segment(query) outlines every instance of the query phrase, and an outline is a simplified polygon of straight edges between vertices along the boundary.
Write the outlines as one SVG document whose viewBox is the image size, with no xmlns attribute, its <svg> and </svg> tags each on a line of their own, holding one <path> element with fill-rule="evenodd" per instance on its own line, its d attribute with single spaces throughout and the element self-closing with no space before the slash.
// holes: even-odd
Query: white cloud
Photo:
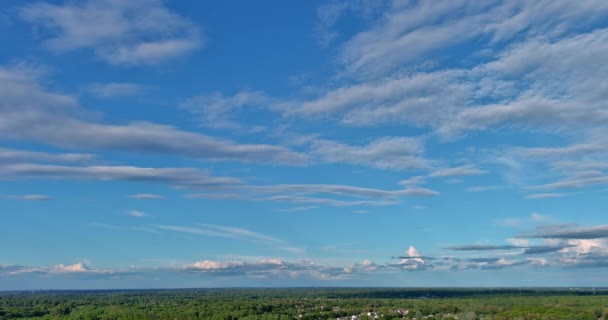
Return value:
<svg viewBox="0 0 608 320">
<path fill-rule="evenodd" d="M 348 2 L 344 1 L 332 1 L 320 6 L 317 10 L 317 19 L 316 34 L 318 42 L 321 47 L 326 47 L 333 42 L 338 35 L 336 31 L 331 31 L 331 27 L 336 23 L 346 10 L 348 7 Z"/>
<path fill-rule="evenodd" d="M 269 108 L 274 100 L 259 91 L 251 91 L 245 90 L 239 92 L 232 96 L 225 96 L 218 92 L 206 95 L 201 95 L 188 99 L 180 104 L 181 107 L 201 117 L 199 122 L 201 126 L 208 128 L 247 132 L 251 133 L 263 131 L 263 127 L 259 125 L 258 126 L 252 125 L 248 127 L 234 119 L 235 115 L 247 108 Z"/>
<path fill-rule="evenodd" d="M 137 210 L 130 210 L 126 212 L 126 214 L 133 217 L 140 218 L 148 217 L 150 215 L 148 215 L 141 211 Z"/>
<path fill-rule="evenodd" d="M 60 264 L 54 267 L 53 270 L 55 272 L 86 272 L 90 270 L 85 265 L 81 263 L 76 263 L 78 264 L 68 265 L 64 265 Z"/>
<path fill-rule="evenodd" d="M 240 268 L 244 267 L 245 263 L 238 261 L 229 261 L 225 262 L 217 261 L 203 260 L 205 261 L 200 261 L 190 264 L 183 266 L 183 268 L 193 270 L 220 270 L 225 269 Z"/>
<path fill-rule="evenodd" d="M 438 169 L 431 173 L 428 177 L 457 177 L 464 176 L 477 175 L 486 174 L 487 171 L 479 169 L 472 165 L 465 165 L 460 167 L 448 168 L 444 168 Z"/>
<path fill-rule="evenodd" d="M 571 194 L 563 193 L 539 193 L 537 194 L 530 194 L 526 195 L 525 199 L 540 199 L 559 198 L 568 196 Z"/>
<path fill-rule="evenodd" d="M 172 126 L 146 122 L 133 122 L 126 124 L 106 124 L 87 120 L 92 117 L 82 108 L 72 96 L 51 93 L 39 85 L 40 80 L 35 69 L 20 67 L 0 67 L 0 111 L 3 116 L 0 120 L 0 134 L 7 138 L 22 141 L 33 141 L 66 148 L 133 151 L 138 152 L 172 154 L 207 160 L 233 160 L 237 161 L 277 163 L 296 165 L 305 164 L 308 160 L 306 156 L 283 147 L 264 144 L 240 144 L 233 141 L 217 138 L 192 132 L 186 132 Z"/>
<path fill-rule="evenodd" d="M 501 53 L 497 60 L 481 66 L 474 72 L 482 72 L 492 77 L 493 81 L 514 81 L 518 79 L 519 94 L 514 98 L 502 103 L 479 106 L 460 111 L 452 122 L 443 124 L 439 131 L 446 136 L 469 130 L 481 130 L 502 125 L 506 123 L 530 129 L 540 128 L 552 131 L 589 129 L 604 125 L 608 115 L 603 106 L 606 96 L 601 79 L 607 68 L 597 62 L 608 53 L 608 29 L 599 29 L 589 33 L 563 38 L 554 41 L 533 39 L 522 43 Z"/>
<path fill-rule="evenodd" d="M 129 198 L 138 199 L 163 199 L 166 197 L 157 194 L 143 193 L 141 194 L 135 194 L 129 195 Z"/>
<path fill-rule="evenodd" d="M 520 37 L 533 37 L 542 35 L 546 37 L 553 38 L 566 34 L 571 30 L 591 26 L 608 12 L 608 5 L 600 0 L 589 0 L 579 5 L 566 0 L 547 0 L 531 2 L 523 0 L 509 1 L 457 1 L 448 0 L 427 2 L 404 2 L 394 1 L 392 5 L 370 30 L 361 32 L 345 43 L 341 56 L 341 62 L 349 74 L 379 75 L 401 64 L 421 59 L 437 50 L 463 43 L 476 38 L 495 43 Z"/>
<path fill-rule="evenodd" d="M 342 86 L 328 91 L 319 97 L 308 101 L 287 103 L 283 106 L 287 115 L 313 118 L 342 116 L 337 119 L 347 125 L 368 126 L 381 123 L 406 122 L 421 125 L 426 125 L 437 121 L 446 115 L 443 109 L 449 109 L 465 103 L 465 99 L 471 95 L 472 86 L 462 82 L 462 72 L 447 70 L 433 73 L 420 73 L 408 76 L 398 76 L 380 80 Z"/>
<path fill-rule="evenodd" d="M 549 265 L 549 261 L 545 258 L 539 257 L 541 258 L 527 258 L 527 259 L 530 263 L 531 266 L 542 267 L 547 266 Z"/>
<path fill-rule="evenodd" d="M 317 208 L 319 207 L 313 206 L 299 206 L 301 207 L 296 207 L 281 209 L 277 209 L 276 211 L 291 213 L 294 212 L 299 212 L 312 210 Z"/>
<path fill-rule="evenodd" d="M 31 195 L 27 195 L 23 196 L 23 200 L 30 201 L 41 201 L 50 200 L 51 198 L 52 197 L 45 195 L 41 195 L 33 194 Z"/>
<path fill-rule="evenodd" d="M 553 221 L 553 219 L 552 218 L 548 216 L 537 212 L 533 212 L 532 214 L 531 212 L 530 219 L 533 221 L 539 223 L 545 223 Z"/>
<path fill-rule="evenodd" d="M 527 239 L 515 238 L 510 238 L 506 239 L 506 241 L 515 246 L 520 247 L 528 247 L 531 245 L 531 241 Z"/>
<path fill-rule="evenodd" d="M 68 179 L 83 180 L 116 181 L 124 181 L 156 183 L 178 186 L 186 188 L 203 189 L 207 188 L 218 189 L 216 188 L 235 186 L 242 183 L 239 179 L 228 177 L 214 177 L 209 175 L 204 172 L 191 168 L 148 168 L 128 166 L 70 166 L 27 164 L 18 164 L 14 165 L 0 166 L 0 177 L 6 178 L 31 179 L 59 179 L 64 180 Z"/>
<path fill-rule="evenodd" d="M 52 199 L 52 197 L 47 195 L 36 194 L 18 195 L 4 195 L 0 194 L 0 199 L 25 200 L 23 201 L 47 201 Z"/>
<path fill-rule="evenodd" d="M 431 189 L 417 188 L 407 188 L 399 190 L 386 190 L 360 187 L 347 185 L 327 184 L 280 184 L 278 185 L 256 186 L 249 187 L 254 191 L 261 192 L 285 193 L 297 195 L 324 194 L 328 194 L 341 195 L 355 197 L 364 197 L 389 199 L 406 196 L 431 196 L 439 194 Z"/>
<path fill-rule="evenodd" d="M 48 37 L 45 41 L 46 47 L 53 52 L 60 53 L 81 49 L 91 49 L 97 57 L 114 65 L 134 65 L 157 64 L 186 54 L 201 46 L 203 42 L 198 28 L 189 20 L 172 12 L 159 0 L 145 0 L 125 1 L 107 0 L 91 1 L 93 0 L 59 5 L 42 2 L 29 4 L 20 8 L 20 16 L 26 21 L 44 28 Z"/>
<path fill-rule="evenodd" d="M 335 26 L 344 15 L 353 14 L 361 17 L 365 19 L 369 19 L 374 15 L 375 15 L 385 7 L 387 1 L 381 0 L 352 0 L 348 1 L 340 0 L 330 0 L 320 6 L 317 10 L 317 22 L 315 28 L 315 35 L 320 46 L 322 47 L 326 47 L 333 43 L 339 35 L 339 33 L 336 29 Z"/>
<path fill-rule="evenodd" d="M 195 226 L 158 225 L 152 225 L 151 227 L 156 229 L 203 236 L 226 238 L 261 243 L 272 244 L 276 245 L 286 243 L 283 240 L 270 236 L 258 233 L 247 229 L 208 224 L 199 224 Z"/>
<path fill-rule="evenodd" d="M 421 184 L 425 184 L 426 182 L 426 177 L 424 176 L 415 176 L 408 179 L 399 181 L 399 184 L 404 186 L 407 187 L 416 187 Z"/>
<path fill-rule="evenodd" d="M 342 270 L 346 273 L 361 272 L 371 272 L 375 271 L 379 268 L 376 264 L 369 260 L 362 260 L 361 262 L 349 265 Z"/>
<path fill-rule="evenodd" d="M 317 205 L 323 205 L 343 207 L 360 205 L 371 206 L 379 206 L 392 205 L 397 204 L 400 198 L 412 196 L 437 196 L 439 193 L 433 190 L 415 187 L 398 190 L 385 190 L 345 185 L 319 184 L 286 184 L 282 185 L 252 186 L 245 187 L 255 193 L 262 194 L 266 193 L 275 194 L 268 197 L 262 198 L 256 198 L 257 200 L 286 202 Z M 341 197 L 349 197 L 348 199 L 319 197 L 319 195 L 327 195 Z"/>
<path fill-rule="evenodd" d="M 52 275 L 59 275 L 82 274 L 87 274 L 102 273 L 106 271 L 102 270 L 93 270 L 88 267 L 82 263 L 75 263 L 77 264 L 68 265 L 60 264 L 52 266 L 34 267 L 29 267 L 15 266 L 13 271 L 12 269 L 7 273 L 10 275 L 15 275 L 30 274 L 34 273 Z"/>
<path fill-rule="evenodd" d="M 86 86 L 86 90 L 90 93 L 96 96 L 103 98 L 113 98 L 136 95 L 142 92 L 146 88 L 143 86 L 135 83 L 119 82 L 113 82 L 109 83 L 94 83 Z"/>
<path fill-rule="evenodd" d="M 61 153 L 49 153 L 36 151 L 20 150 L 16 149 L 0 148 L 0 163 L 6 164 L 7 163 L 18 163 L 35 161 L 36 162 L 63 163 L 85 163 L 94 161 L 97 157 L 92 154 Z"/>
<path fill-rule="evenodd" d="M 555 182 L 549 183 L 542 185 L 536 186 L 533 188 L 546 189 L 554 189 L 577 188 L 581 188 L 589 186 L 608 184 L 608 175 L 603 175 L 599 176 L 586 178 L 572 178 L 560 180 Z"/>
<path fill-rule="evenodd" d="M 245 189 L 257 194 L 271 194 L 271 196 L 265 197 L 258 197 L 253 199 L 264 201 L 269 201 L 288 202 L 301 204 L 335 206 L 337 207 L 362 206 L 381 206 L 394 205 L 398 203 L 400 198 L 412 196 L 436 196 L 440 193 L 430 189 L 414 187 L 409 187 L 398 190 L 386 190 L 346 185 L 324 184 L 278 184 L 280 185 L 246 186 Z M 333 197 L 331 198 L 325 196 L 325 195 Z"/>
<path fill-rule="evenodd" d="M 537 230 L 520 235 L 521 238 L 530 238 L 553 239 L 580 240 L 593 240 L 605 238 L 608 238 L 608 225 L 597 225 L 588 227 L 584 227 L 573 225 L 549 225 L 537 229 Z M 592 241 L 586 243 L 594 243 Z"/>
<path fill-rule="evenodd" d="M 506 218 L 496 221 L 501 225 L 508 227 L 513 227 L 515 228 L 532 225 L 545 225 L 554 221 L 551 217 L 537 212 L 532 212 L 528 217 L 516 218 Z"/>
<path fill-rule="evenodd" d="M 264 198 L 259 198 L 259 200 L 268 201 L 289 202 L 293 203 L 306 204 L 322 205 L 329 206 L 341 207 L 358 206 L 379 206 L 394 205 L 398 203 L 396 200 L 338 200 L 329 198 L 311 197 L 298 196 L 280 195 L 277 195 Z"/>
<path fill-rule="evenodd" d="M 408 250 L 406 251 L 404 256 L 398 257 L 400 260 L 395 266 L 401 269 L 409 271 L 419 271 L 434 267 L 428 260 L 429 258 L 424 256 L 413 246 L 409 246 Z"/>
<path fill-rule="evenodd" d="M 366 126 L 400 123 L 432 129 L 441 139 L 453 139 L 471 132 L 499 128 L 546 132 L 576 136 L 600 128 L 598 136 L 605 136 L 608 113 L 605 109 L 606 92 L 604 76 L 608 71 L 601 59 L 608 54 L 608 30 L 595 25 L 608 11 L 608 5 L 602 1 L 588 0 L 579 6 L 563 0 L 530 2 L 526 1 L 446 1 L 394 3 L 369 30 L 362 31 L 344 44 L 341 58 L 346 74 L 364 75 L 357 79 L 338 77 L 338 84 L 307 100 L 282 103 L 285 115 L 293 117 L 331 119 L 347 125 Z M 481 58 L 474 52 L 463 52 L 467 58 L 462 64 L 445 66 L 440 58 L 430 67 L 417 72 L 415 60 L 421 57 L 433 59 L 432 52 L 451 47 L 467 50 L 465 42 L 474 38 L 488 45 L 489 54 Z M 580 147 L 580 152 L 595 152 L 605 149 L 591 143 Z M 538 149 L 529 152 L 551 151 Z"/>
<path fill-rule="evenodd" d="M 469 187 L 465 189 L 468 192 L 482 192 L 486 191 L 495 190 L 501 189 L 501 187 L 495 186 L 478 186 L 474 187 Z"/>
<path fill-rule="evenodd" d="M 424 148 L 421 139 L 408 137 L 384 137 L 373 140 L 366 145 L 360 146 L 349 145 L 335 141 L 318 139 L 313 141 L 310 146 L 312 155 L 319 157 L 323 162 L 363 165 L 379 169 L 396 170 L 412 170 L 429 169 L 432 165 L 433 161 L 427 159 L 423 156 Z"/>
</svg>

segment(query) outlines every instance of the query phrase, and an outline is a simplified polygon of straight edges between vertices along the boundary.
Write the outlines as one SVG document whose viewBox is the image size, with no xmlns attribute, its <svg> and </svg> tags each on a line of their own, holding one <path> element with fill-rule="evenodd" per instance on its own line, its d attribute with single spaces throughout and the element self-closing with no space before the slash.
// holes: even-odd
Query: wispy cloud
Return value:
<svg viewBox="0 0 608 320">
<path fill-rule="evenodd" d="M 151 225 L 150 227 L 162 230 L 171 231 L 181 233 L 204 236 L 225 238 L 241 240 L 252 242 L 273 243 L 283 243 L 284 241 L 277 238 L 265 235 L 249 230 L 241 228 L 207 224 L 199 224 L 195 226 L 160 225 Z"/>
<path fill-rule="evenodd" d="M 127 196 L 130 198 L 137 199 L 156 200 L 161 199 L 165 199 L 165 197 L 161 195 L 155 194 L 146 193 L 143 193 L 139 194 L 134 194 Z"/>
<path fill-rule="evenodd" d="M 0 194 L 0 199 L 20 200 L 29 201 L 46 201 L 54 199 L 51 196 L 38 194 L 15 195 L 4 195 Z"/>
<path fill-rule="evenodd" d="M 86 167 L 31 164 L 17 164 L 0 167 L 0 177 L 6 177 L 24 179 L 64 179 L 111 181 L 111 180 L 156 183 L 179 186 L 189 188 L 214 188 L 239 185 L 242 182 L 238 179 L 229 177 L 214 177 L 193 168 L 147 168 L 127 166 L 90 166 Z"/>
<path fill-rule="evenodd" d="M 341 61 L 348 73 L 377 74 L 392 69 L 403 63 L 414 61 L 437 50 L 465 42 L 475 38 L 482 38 L 491 43 L 497 43 L 523 35 L 531 37 L 542 34 L 550 38 L 559 37 L 574 27 L 592 26 L 594 22 L 600 20 L 603 13 L 608 12 L 608 6 L 601 2 L 589 1 L 586 6 L 575 6 L 567 1 L 544 1 L 532 3 L 524 1 L 499 1 L 481 4 L 474 2 L 435 1 L 431 3 L 418 2 L 394 3 L 370 30 L 366 30 L 356 35 L 344 44 Z"/>
<path fill-rule="evenodd" d="M 504 187 L 492 186 L 477 186 L 475 187 L 468 187 L 464 190 L 466 191 L 469 192 L 481 192 L 494 190 L 498 190 L 503 188 Z"/>
<path fill-rule="evenodd" d="M 334 163 L 341 163 L 363 165 L 379 169 L 398 170 L 415 170 L 428 169 L 432 167 L 433 161 L 424 157 L 424 148 L 422 140 L 418 138 L 408 137 L 384 137 L 372 141 L 365 145 L 359 146 L 349 145 L 335 141 L 317 139 L 311 142 L 311 153 L 325 162 Z"/>
<path fill-rule="evenodd" d="M 228 130 L 246 133 L 251 133 L 264 131 L 263 126 L 248 124 L 247 126 L 239 122 L 235 119 L 236 115 L 248 109 L 257 108 L 267 108 L 275 101 L 262 92 L 258 91 L 248 91 L 244 90 L 237 93 L 232 96 L 226 96 L 218 92 L 210 94 L 193 97 L 188 99 L 180 104 L 181 107 L 200 117 L 199 125 L 209 128 Z"/>
<path fill-rule="evenodd" d="M 306 204 L 320 205 L 340 207 L 359 206 L 380 206 L 393 205 L 398 202 L 395 200 L 339 200 L 327 198 L 297 196 L 279 195 L 263 198 L 259 198 L 259 200 L 270 201 L 289 202 L 293 203 Z"/>
<path fill-rule="evenodd" d="M 559 198 L 569 196 L 572 194 L 564 193 L 539 193 L 537 194 L 532 194 L 526 195 L 525 199 L 540 199 Z"/>
<path fill-rule="evenodd" d="M 546 215 L 539 213 L 535 212 L 525 217 L 515 217 L 499 219 L 497 221 L 498 224 L 508 227 L 528 227 L 531 225 L 546 225 L 555 221 L 552 218 Z"/>
<path fill-rule="evenodd" d="M 553 225 L 551 226 L 541 227 L 534 231 L 522 234 L 520 237 L 525 238 L 535 238 L 558 239 L 589 239 L 608 238 L 608 225 L 601 225 L 588 227 L 584 227 L 568 225 Z"/>
<path fill-rule="evenodd" d="M 16 149 L 0 148 L 0 163 L 4 164 L 11 163 L 36 162 L 51 163 L 88 163 L 93 161 L 96 159 L 96 155 L 92 154 L 64 153 L 51 153 Z"/>
<path fill-rule="evenodd" d="M 473 244 L 471 245 L 454 246 L 446 247 L 446 248 L 450 250 L 459 251 L 487 251 L 504 250 L 508 250 L 522 248 L 518 246 L 508 245 L 487 245 L 477 244 Z"/>
<path fill-rule="evenodd" d="M 455 177 L 475 175 L 479 175 L 488 173 L 487 171 L 479 169 L 472 165 L 467 165 L 463 166 L 450 168 L 444 168 L 438 169 L 433 172 L 428 176 L 432 177 Z"/>
<path fill-rule="evenodd" d="M 140 218 L 149 217 L 149 215 L 141 211 L 137 210 L 129 210 L 125 213 L 128 215 L 133 217 Z"/>
<path fill-rule="evenodd" d="M 19 67 L 0 67 L 0 96 L 0 111 L 3 115 L 3 120 L 0 124 L 0 135 L 20 141 L 33 141 L 45 144 L 69 148 L 107 150 L 118 150 L 145 153 L 171 154 L 200 159 L 216 161 L 237 161 L 297 165 L 302 165 L 308 163 L 308 157 L 281 146 L 262 144 L 240 144 L 233 141 L 181 130 L 176 127 L 147 122 L 134 122 L 119 125 L 94 122 L 83 119 L 82 115 L 87 113 L 72 96 L 52 93 L 43 88 L 39 83 L 41 74 Z"/>
<path fill-rule="evenodd" d="M 56 53 L 61 53 L 81 49 L 91 49 L 96 57 L 114 65 L 126 65 L 157 64 L 186 54 L 201 46 L 203 42 L 199 29 L 189 20 L 172 12 L 159 0 L 140 0 L 125 2 L 103 1 L 88 1 L 58 5 L 45 2 L 32 3 L 22 7 L 19 12 L 21 18 L 37 26 L 45 29 L 47 37 L 45 44 L 48 49 Z"/>
<path fill-rule="evenodd" d="M 98 97 L 105 98 L 115 98 L 129 96 L 133 96 L 138 94 L 145 90 L 146 87 L 139 84 L 134 83 L 120 82 L 112 82 L 108 83 L 93 83 L 87 86 L 86 87 L 86 91 Z"/>
<path fill-rule="evenodd" d="M 313 206 L 302 206 L 298 207 L 295 207 L 282 209 L 278 209 L 275 211 L 291 213 L 294 212 L 299 212 L 312 210 L 317 208 L 319 207 Z"/>
<path fill-rule="evenodd" d="M 256 186 L 249 187 L 254 191 L 261 192 L 286 193 L 298 195 L 323 194 L 330 194 L 357 197 L 383 198 L 388 199 L 406 196 L 433 196 L 439 193 L 430 189 L 420 188 L 407 188 L 399 190 L 386 190 L 346 185 L 326 184 L 282 184 L 280 185 Z"/>
</svg>

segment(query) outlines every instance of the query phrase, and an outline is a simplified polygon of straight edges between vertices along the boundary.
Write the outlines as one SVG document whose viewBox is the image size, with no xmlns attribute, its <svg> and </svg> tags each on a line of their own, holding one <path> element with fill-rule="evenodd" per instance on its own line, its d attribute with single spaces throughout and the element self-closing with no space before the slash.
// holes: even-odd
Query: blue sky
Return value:
<svg viewBox="0 0 608 320">
<path fill-rule="evenodd" d="M 27 2 L 10 0 L 2 3 L 0 18 L 0 289 L 131 288 L 247 286 L 607 286 L 608 248 L 607 200 L 608 192 L 608 81 L 608 1 L 299 1 L 224 1 L 220 2 L 133 0 Z"/>
</svg>

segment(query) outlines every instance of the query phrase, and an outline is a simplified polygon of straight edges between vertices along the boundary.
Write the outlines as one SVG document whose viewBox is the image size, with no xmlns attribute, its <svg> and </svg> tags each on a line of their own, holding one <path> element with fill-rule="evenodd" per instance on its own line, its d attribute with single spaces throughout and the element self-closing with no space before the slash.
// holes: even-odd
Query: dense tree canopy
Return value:
<svg viewBox="0 0 608 320">
<path fill-rule="evenodd" d="M 115 291 L 64 291 L 10 292 L 0 293 L 0 319 L 85 319 L 89 320 L 132 319 L 215 319 L 219 320 L 246 319 L 270 319 L 277 320 L 300 319 L 306 320 L 319 319 L 333 319 L 358 315 L 363 319 L 370 319 L 376 316 L 381 319 L 513 319 L 584 319 L 595 320 L 608 317 L 608 291 L 596 290 L 535 290 L 501 289 L 493 290 L 481 289 L 316 289 L 215 289 L 181 290 Z"/>
</svg>

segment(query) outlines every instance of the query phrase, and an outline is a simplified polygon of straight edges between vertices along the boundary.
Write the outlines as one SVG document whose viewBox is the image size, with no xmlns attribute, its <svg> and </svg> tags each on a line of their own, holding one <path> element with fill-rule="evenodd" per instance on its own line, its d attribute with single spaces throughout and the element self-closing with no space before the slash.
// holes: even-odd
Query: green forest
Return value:
<svg viewBox="0 0 608 320">
<path fill-rule="evenodd" d="M 92 320 L 133 319 L 272 319 L 280 320 L 295 319 L 414 319 L 418 320 L 453 319 L 469 320 L 478 319 L 583 319 L 587 320 L 608 319 L 608 290 L 585 290 L 563 289 L 557 290 L 529 289 L 378 289 L 285 288 L 281 289 L 212 289 L 92 291 L 37 291 L 0 293 L 0 319 L 88 319 Z"/>
</svg>

